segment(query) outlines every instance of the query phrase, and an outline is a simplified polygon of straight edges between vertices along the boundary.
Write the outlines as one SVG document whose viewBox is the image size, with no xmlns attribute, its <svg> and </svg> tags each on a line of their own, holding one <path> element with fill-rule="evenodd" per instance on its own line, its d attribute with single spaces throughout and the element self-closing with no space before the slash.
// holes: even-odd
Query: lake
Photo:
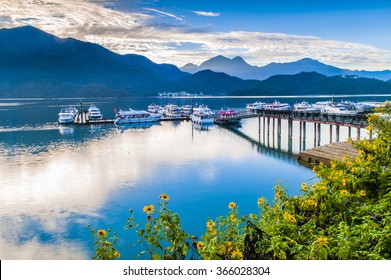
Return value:
<svg viewBox="0 0 391 280">
<path fill-rule="evenodd" d="M 134 210 L 137 220 L 144 221 L 143 205 L 157 204 L 161 192 L 170 195 L 170 208 L 180 214 L 184 228 L 189 233 L 200 236 L 205 230 L 205 221 L 227 213 L 227 206 L 230 201 L 236 201 L 242 215 L 257 212 L 257 198 L 263 196 L 272 200 L 274 183 L 279 180 L 288 187 L 290 194 L 297 194 L 302 181 L 316 182 L 313 172 L 297 163 L 293 155 L 287 152 L 284 139 L 280 150 L 271 144 L 261 143 L 258 128 L 258 118 L 243 120 L 241 127 L 230 129 L 215 126 L 200 130 L 187 121 L 163 122 L 145 126 L 131 126 L 119 128 L 111 124 L 88 126 L 61 126 L 57 124 L 57 115 L 61 108 L 67 105 L 77 105 L 82 101 L 85 107 L 93 103 L 99 107 L 106 118 L 112 118 L 115 109 L 123 108 L 145 109 L 152 102 L 163 104 L 170 102 L 189 103 L 189 99 L 133 98 L 68 99 L 0 99 L 0 259 L 91 259 L 93 254 L 92 241 L 87 224 L 100 228 L 112 227 L 120 237 L 119 249 L 122 259 L 135 259 L 142 247 L 132 248 L 135 238 L 134 232 L 123 230 L 130 208 Z M 246 104 L 261 98 L 206 98 L 192 100 L 194 104 L 206 103 L 211 109 L 217 110 L 224 105 L 244 109 Z M 287 100 L 292 104 L 303 99 L 295 97 Z M 362 100 L 374 100 L 365 95 Z M 377 101 L 383 101 L 386 97 L 377 97 Z M 262 100 L 271 101 L 275 100 L 269 97 Z M 326 135 L 322 142 L 328 141 Z"/>
</svg>

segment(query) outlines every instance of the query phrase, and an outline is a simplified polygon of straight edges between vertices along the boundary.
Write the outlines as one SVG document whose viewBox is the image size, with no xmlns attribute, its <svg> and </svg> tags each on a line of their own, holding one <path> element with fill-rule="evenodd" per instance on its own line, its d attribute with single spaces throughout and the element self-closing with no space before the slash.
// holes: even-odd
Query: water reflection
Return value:
<svg viewBox="0 0 391 280">
<path fill-rule="evenodd" d="M 63 125 L 59 125 L 59 127 L 58 128 L 61 135 L 68 135 L 68 136 L 73 134 L 74 133 L 74 129 L 73 125 L 69 125 L 67 126 Z"/>
<path fill-rule="evenodd" d="M 294 186 L 313 176 L 311 172 L 292 161 L 282 161 L 271 154 L 259 153 L 260 149 L 247 139 L 226 129 L 214 126 L 205 131 L 199 130 L 188 122 L 163 122 L 159 125 L 118 127 L 101 125 L 96 127 L 58 127 L 54 130 L 38 130 L 0 132 L 0 189 L 0 259 L 89 259 L 91 255 L 91 240 L 86 225 L 90 223 L 96 225 L 112 225 L 117 229 L 122 229 L 129 208 L 141 210 L 144 203 L 153 203 L 162 191 L 171 195 L 174 210 L 180 212 L 186 229 L 192 233 L 202 230 L 208 217 L 224 214 L 227 202 L 236 200 L 244 213 L 257 210 L 255 197 L 272 195 L 272 187 L 277 179 L 284 179 Z M 123 257 L 132 258 L 137 254 L 125 252 L 130 249 L 124 244 Z M 244 131 L 250 122 L 244 122 Z"/>
<path fill-rule="evenodd" d="M 115 126 L 120 130 L 121 134 L 122 133 L 128 130 L 129 131 L 144 130 L 149 128 L 153 126 L 160 125 L 160 123 L 158 122 L 147 122 L 145 123 L 138 123 L 120 124 Z"/>
<path fill-rule="evenodd" d="M 192 126 L 196 129 L 202 131 L 206 131 L 213 128 L 214 126 L 214 124 L 200 124 L 192 122 Z"/>
<path fill-rule="evenodd" d="M 106 199 L 119 188 L 143 188 L 139 181 L 155 181 L 160 175 L 159 167 L 175 165 L 179 166 L 227 158 L 239 160 L 248 157 L 252 152 L 244 147 L 236 144 L 234 139 L 221 141 L 220 137 L 212 136 L 208 139 L 195 135 L 192 142 L 187 141 L 190 126 L 185 123 L 175 125 L 175 133 L 168 133 L 172 124 L 166 123 L 146 134 L 129 133 L 113 130 L 105 136 L 72 146 L 63 142 L 58 142 L 46 147 L 44 152 L 41 146 L 35 145 L 37 152 L 17 152 L 11 157 L 0 156 L 1 168 L 1 181 L 0 214 L 2 218 L 1 236 L 9 232 L 10 225 L 6 221 L 19 221 L 12 224 L 14 237 L 18 240 L 26 240 L 22 246 L 18 246 L 18 250 L 29 249 L 38 241 L 26 233 L 25 216 L 30 217 L 26 220 L 33 220 L 39 230 L 50 236 L 56 236 L 56 240 L 66 239 L 69 223 L 73 222 L 75 212 L 79 216 L 99 216 L 99 209 L 105 208 Z M 213 170 L 210 165 L 198 167 L 195 173 L 199 175 L 203 183 L 214 179 Z M 175 182 L 181 174 L 170 173 L 168 179 Z M 2 258 L 13 257 L 8 254 L 9 250 L 1 249 Z M 70 256 L 64 255 L 57 258 L 67 258 Z"/>
</svg>

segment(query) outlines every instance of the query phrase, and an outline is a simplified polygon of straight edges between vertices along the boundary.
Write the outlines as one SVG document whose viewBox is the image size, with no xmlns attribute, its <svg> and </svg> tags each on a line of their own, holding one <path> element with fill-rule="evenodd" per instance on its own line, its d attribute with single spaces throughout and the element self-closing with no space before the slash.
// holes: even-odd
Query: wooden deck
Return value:
<svg viewBox="0 0 391 280">
<path fill-rule="evenodd" d="M 349 143 L 343 142 L 337 142 L 300 152 L 297 157 L 298 161 L 304 165 L 309 166 L 316 164 L 321 162 L 329 166 L 332 160 L 339 160 L 346 156 L 350 156 L 354 157 L 358 155 L 358 150 Z"/>
</svg>

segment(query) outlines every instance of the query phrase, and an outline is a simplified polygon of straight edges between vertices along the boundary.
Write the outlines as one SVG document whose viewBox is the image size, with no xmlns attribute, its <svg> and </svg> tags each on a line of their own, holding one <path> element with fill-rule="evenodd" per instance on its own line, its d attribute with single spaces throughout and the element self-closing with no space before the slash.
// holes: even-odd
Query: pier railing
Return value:
<svg viewBox="0 0 391 280">
<path fill-rule="evenodd" d="M 366 113 L 360 113 L 352 115 L 332 114 L 326 114 L 318 112 L 304 112 L 289 110 L 284 111 L 268 110 L 256 110 L 258 116 L 263 117 L 292 120 L 295 121 L 300 121 L 316 123 L 334 125 L 352 127 L 360 128 L 364 128 L 368 126 L 367 117 Z"/>
</svg>

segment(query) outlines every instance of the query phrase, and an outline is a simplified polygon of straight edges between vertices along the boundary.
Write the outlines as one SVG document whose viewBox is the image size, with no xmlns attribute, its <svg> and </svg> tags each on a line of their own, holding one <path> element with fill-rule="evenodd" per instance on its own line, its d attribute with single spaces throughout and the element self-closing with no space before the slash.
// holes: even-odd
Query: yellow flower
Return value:
<svg viewBox="0 0 391 280">
<path fill-rule="evenodd" d="M 316 242 L 318 246 L 320 246 L 327 245 L 328 241 L 329 240 L 325 237 L 319 237 Z"/>
<path fill-rule="evenodd" d="M 197 241 L 197 249 L 200 250 L 204 247 L 205 243 L 204 245 L 204 242 L 199 241 L 198 243 Z"/>
<path fill-rule="evenodd" d="M 316 207 L 316 202 L 314 200 L 310 199 L 303 201 L 301 203 L 302 208 L 303 207 L 308 206 L 312 206 Z"/>
<path fill-rule="evenodd" d="M 296 223 L 296 218 L 290 214 L 286 212 L 284 214 L 284 218 L 288 221 L 292 223 Z"/>
<path fill-rule="evenodd" d="M 367 126 L 366 129 L 366 130 L 371 131 L 373 129 L 373 125 L 371 124 Z"/>
<path fill-rule="evenodd" d="M 232 221 L 236 221 L 237 220 L 237 216 L 235 215 L 230 215 L 230 220 Z"/>
<path fill-rule="evenodd" d="M 308 189 L 307 185 L 305 184 L 307 183 L 302 183 L 301 188 L 305 191 L 309 190 Z"/>
<path fill-rule="evenodd" d="M 227 252 L 231 252 L 232 250 L 232 242 L 230 241 L 228 241 L 226 247 L 227 248 Z"/>
<path fill-rule="evenodd" d="M 236 249 L 231 253 L 231 257 L 237 259 L 242 259 L 243 257 L 243 255 L 241 251 L 240 251 L 238 247 L 236 247 Z"/>
<path fill-rule="evenodd" d="M 154 205 L 150 204 L 152 205 L 148 205 L 143 207 L 143 211 L 147 213 L 148 215 L 153 213 L 154 211 Z"/>
<path fill-rule="evenodd" d="M 342 190 L 340 190 L 340 194 L 345 195 L 343 196 L 348 196 L 349 195 L 349 191 L 348 191 L 344 189 Z"/>
<path fill-rule="evenodd" d="M 390 101 L 386 100 L 388 101 L 385 101 L 385 105 L 388 106 L 390 105 Z"/>
<path fill-rule="evenodd" d="M 104 229 L 100 229 L 99 231 L 98 229 L 98 234 L 97 232 L 98 236 L 102 237 L 106 237 L 107 235 L 106 231 Z"/>
<path fill-rule="evenodd" d="M 260 205 L 264 203 L 265 201 L 265 199 L 263 198 L 259 198 L 258 201 L 258 205 Z"/>
<path fill-rule="evenodd" d="M 120 254 L 117 250 L 114 254 L 115 259 L 116 258 L 120 258 Z"/>
<path fill-rule="evenodd" d="M 366 194 L 365 190 L 360 190 L 359 194 L 360 194 L 361 197 L 365 197 L 366 195 Z"/>
<path fill-rule="evenodd" d="M 211 228 L 215 226 L 216 225 L 215 222 L 211 221 L 213 220 L 209 220 L 206 222 L 206 226 L 209 228 Z"/>
<path fill-rule="evenodd" d="M 232 209 L 236 207 L 236 203 L 234 202 L 230 202 L 228 206 L 229 209 Z"/>
<path fill-rule="evenodd" d="M 213 228 L 209 228 L 209 233 L 213 235 L 217 234 L 217 231 Z"/>
<path fill-rule="evenodd" d="M 347 185 L 347 180 L 348 179 L 344 178 L 342 180 L 342 185 L 345 186 Z"/>
<path fill-rule="evenodd" d="M 276 193 L 275 196 L 277 198 L 281 196 L 282 195 L 282 191 L 280 191 Z"/>
<path fill-rule="evenodd" d="M 159 196 L 160 198 L 161 199 L 165 201 L 168 201 L 169 200 L 169 196 L 164 193 Z"/>
<path fill-rule="evenodd" d="M 282 181 L 278 179 L 277 182 L 278 183 L 280 183 Z"/>
<path fill-rule="evenodd" d="M 258 220 L 258 218 L 256 214 L 251 213 L 250 215 L 249 215 L 251 219 Z"/>
</svg>

